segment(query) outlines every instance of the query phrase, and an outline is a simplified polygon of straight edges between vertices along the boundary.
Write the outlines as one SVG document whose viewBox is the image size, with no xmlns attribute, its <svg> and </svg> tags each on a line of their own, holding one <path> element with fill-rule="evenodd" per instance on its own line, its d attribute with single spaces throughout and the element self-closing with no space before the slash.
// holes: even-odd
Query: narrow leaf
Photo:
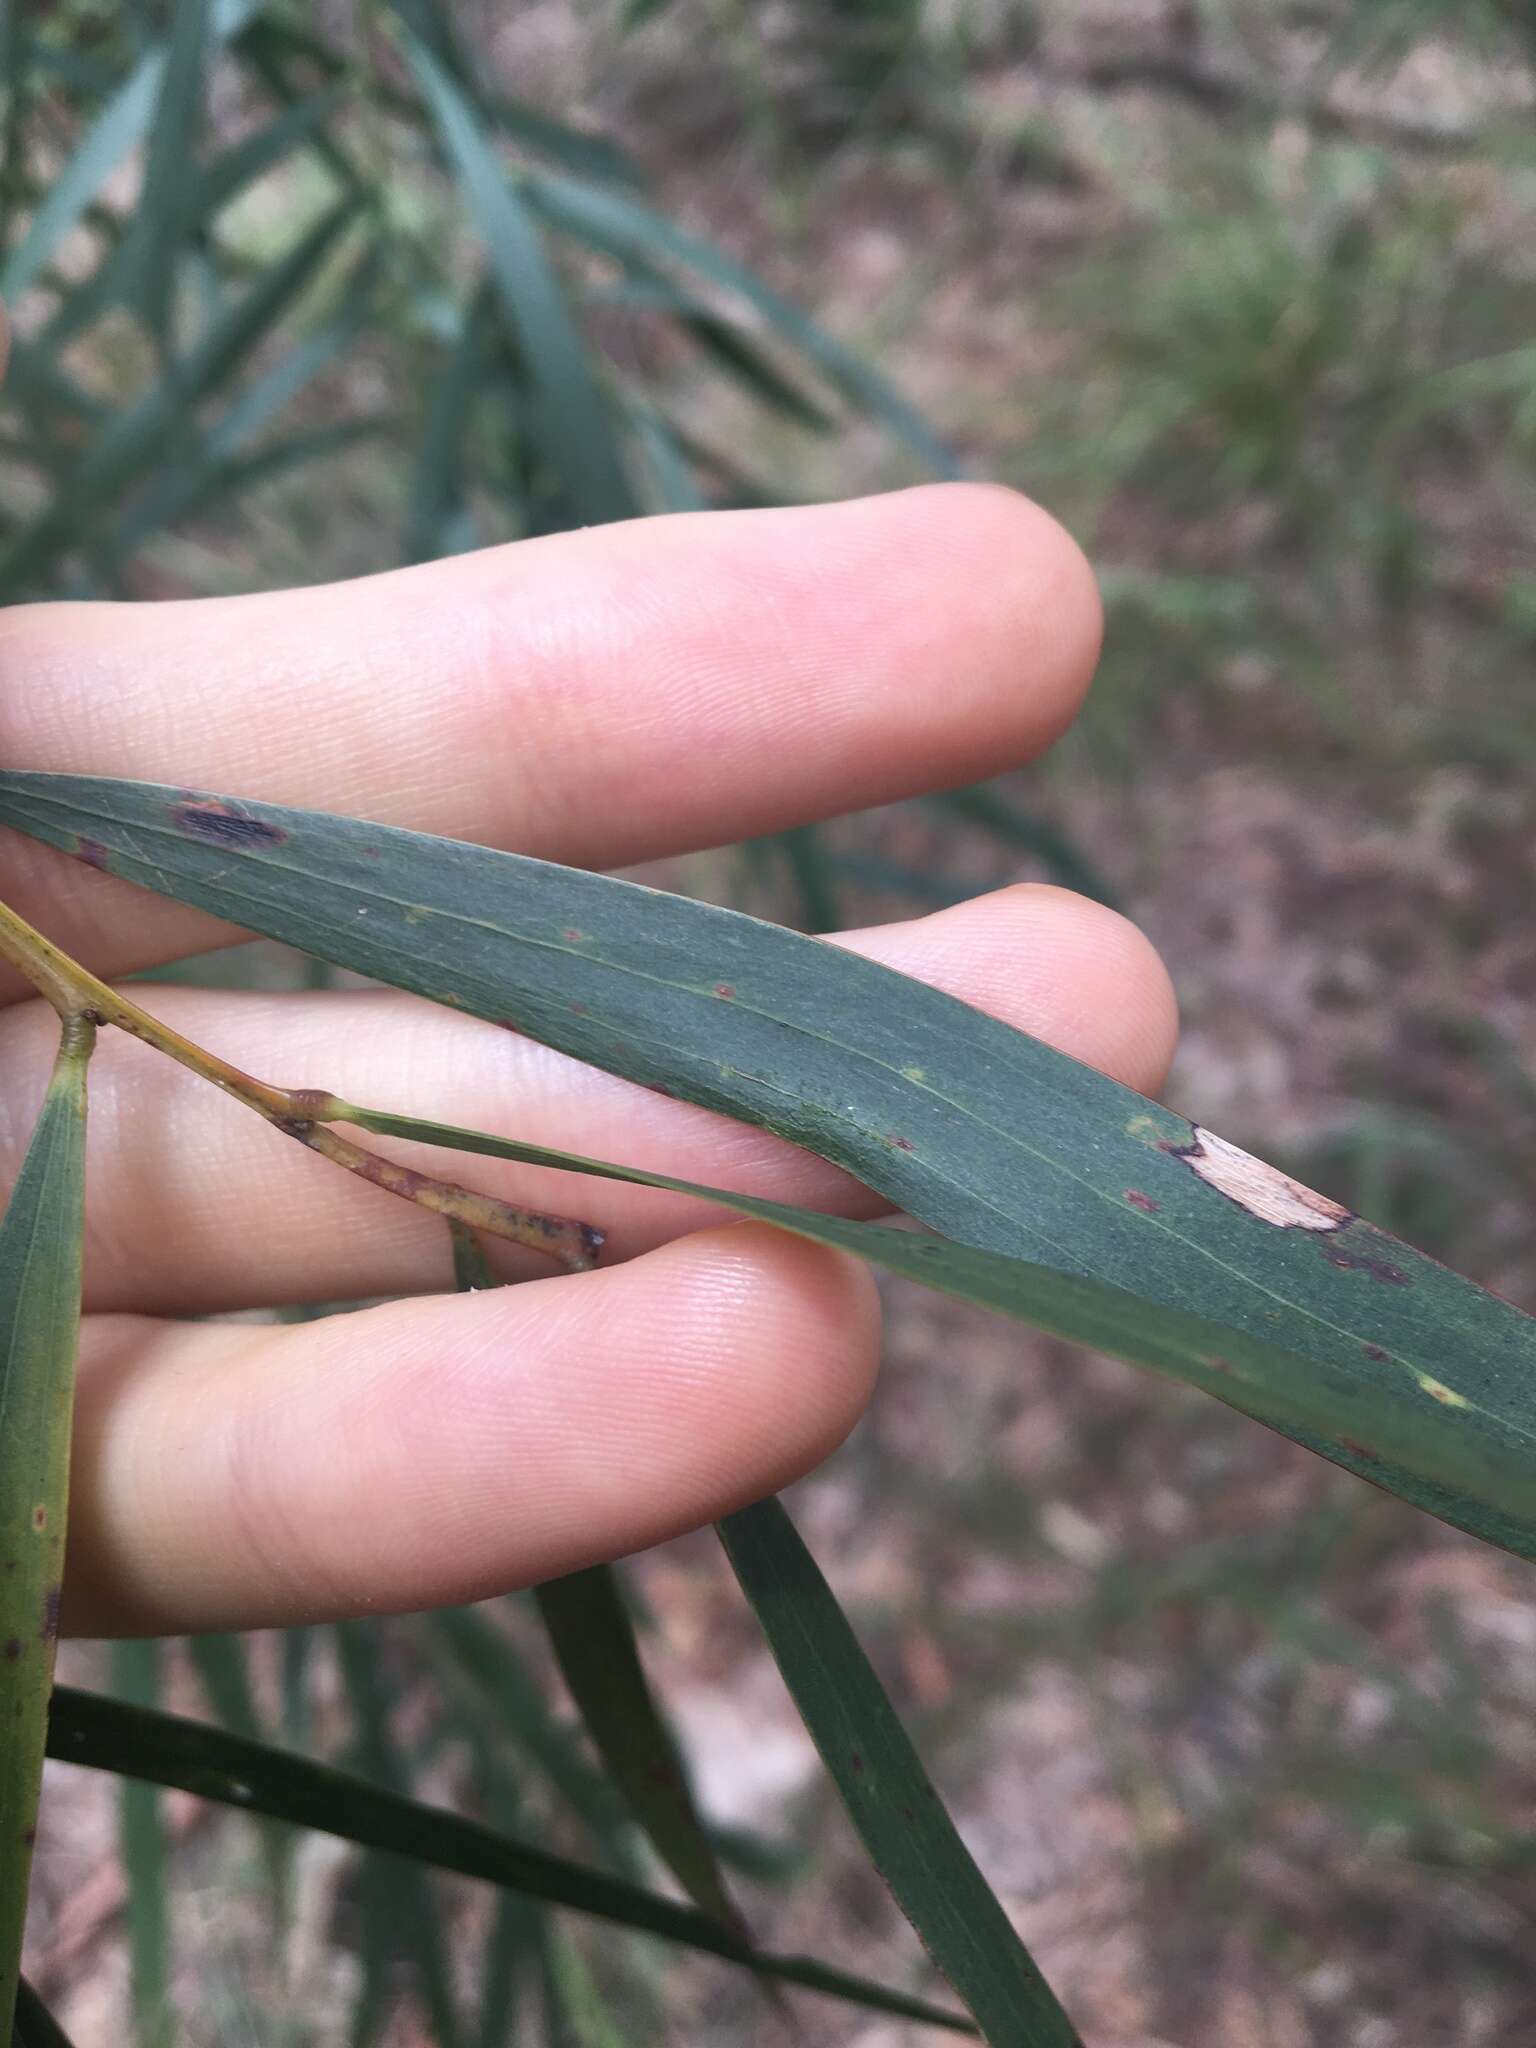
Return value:
<svg viewBox="0 0 1536 2048">
<path fill-rule="evenodd" d="M 686 1760 L 648 1682 L 631 1618 L 612 1567 L 599 1565 L 538 1587 L 535 1592 L 560 1670 L 599 1756 L 655 1848 L 693 1902 L 713 1918 L 743 1934 L 743 1924 L 727 1890 L 711 1842 L 693 1796 Z"/>
<path fill-rule="evenodd" d="M 811 362 L 846 399 L 882 422 L 929 467 L 944 477 L 959 474 L 953 455 L 916 411 L 858 353 L 842 344 L 745 266 L 627 193 L 596 187 L 554 173 L 531 172 L 528 183 L 529 201 L 552 223 L 623 261 L 638 259 L 649 269 L 659 261 L 675 261 L 752 305 L 767 324 Z"/>
<path fill-rule="evenodd" d="M 164 342 L 168 335 L 176 263 L 201 179 L 194 151 L 202 122 L 205 67 L 209 48 L 211 24 L 207 0 L 176 0 L 154 112 L 149 128 L 143 182 L 128 241 L 133 252 L 133 280 L 128 289 L 138 300 L 150 331 Z"/>
<path fill-rule="evenodd" d="M 81 1019 L 68 1022 L 40 1117 L 0 1228 L 0 1626 L 0 2039 L 10 2027 L 16 1996 L 56 1643 L 64 1554 L 75 1357 L 80 1316 L 87 1066 L 95 1029 Z"/>
<path fill-rule="evenodd" d="M 867 1850 L 933 1958 L 977 2020 L 986 2039 L 1002 2048 L 1081 2048 L 1080 2041 L 950 1820 L 844 1614 L 782 1505 L 772 1498 L 729 1517 L 719 1527 L 727 1554 L 762 1626 L 791 1693 Z"/>
<path fill-rule="evenodd" d="M 119 1828 L 127 1887 L 125 1913 L 129 1949 L 134 2036 L 139 2048 L 170 2048 L 176 2032 L 170 2001 L 170 1923 L 165 1844 L 158 1787 L 127 1779 L 119 1787 Z M 137 1705 L 154 1706 L 158 1691 L 158 1644 L 152 1640 L 127 1639 L 112 1645 L 113 1686 L 119 1696 Z"/>
<path fill-rule="evenodd" d="M 710 1838 L 694 1801 L 686 1761 L 647 1679 L 632 1620 L 613 1568 L 601 1564 L 538 1586 L 536 1598 L 560 1671 L 600 1759 L 657 1852 L 698 1908 L 745 1937 L 745 1928 L 725 1886 Z M 454 1222 L 451 1226 L 457 1287 L 475 1292 L 495 1284 L 481 1247 L 471 1231 Z"/>
<path fill-rule="evenodd" d="M 516 856 L 354 821 L 139 784 L 0 772 L 0 819 L 116 873 L 381 980 L 516 1028 L 579 1058 L 771 1130 L 830 1158 L 953 1242 L 907 1237 L 880 1258 L 1203 1387 L 1393 1492 L 1518 1554 L 1536 1557 L 1536 1327 L 1530 1318 L 1189 1121 L 944 994 L 841 949 L 710 906 Z M 817 1229 L 864 1252 L 857 1226 L 822 1218 Z"/>
<path fill-rule="evenodd" d="M 55 1691 L 47 1754 L 59 1760 L 138 1778 L 406 1857 L 703 1951 L 760 1975 L 966 2034 L 974 2031 L 964 2017 L 807 1959 L 753 1951 L 704 1914 L 446 1811 L 399 1796 L 312 1760 L 250 1742 L 210 1726 L 61 1686 Z"/>
<path fill-rule="evenodd" d="M 146 134 L 153 116 L 166 63 L 166 50 L 162 47 L 149 54 L 106 106 L 35 213 L 25 238 L 0 269 L 0 296 L 12 300 L 38 280 L 66 235 L 78 224 L 109 179 Z M 236 34 L 259 13 L 265 0 L 213 0 L 211 34 L 220 43 Z"/>
<path fill-rule="evenodd" d="M 484 237 L 489 265 L 511 330 L 518 340 L 526 373 L 539 399 L 530 418 L 543 452 L 580 521 L 598 523 L 632 516 L 639 509 L 619 459 L 608 406 L 594 376 L 588 351 L 516 182 L 500 163 L 476 115 L 452 78 L 422 44 L 407 34 L 405 48 L 471 212 Z"/>
<path fill-rule="evenodd" d="M 455 2048 L 461 2038 L 440 1917 L 427 1875 L 421 1865 L 407 1857 L 370 1857 L 363 1874 L 364 1909 L 374 1937 L 368 1944 L 384 1960 L 386 1977 L 389 1963 L 408 1958 L 417 1991 L 438 2048 Z M 408 1775 L 388 1725 L 389 1700 L 378 1670 L 379 1641 L 375 1629 L 365 1621 L 340 1624 L 334 1631 L 347 1695 L 357 1724 L 359 1762 L 369 1778 L 397 1794 L 406 1793 Z"/>
</svg>

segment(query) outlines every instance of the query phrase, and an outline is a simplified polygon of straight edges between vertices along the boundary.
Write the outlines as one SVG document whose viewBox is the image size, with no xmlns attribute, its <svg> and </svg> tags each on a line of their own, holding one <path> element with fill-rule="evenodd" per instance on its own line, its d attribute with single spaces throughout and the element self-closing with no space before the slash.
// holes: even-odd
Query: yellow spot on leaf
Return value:
<svg viewBox="0 0 1536 2048">
<path fill-rule="evenodd" d="M 1465 1397 L 1432 1377 L 1421 1373 L 1418 1377 L 1421 1389 L 1440 1404 L 1458 1408 L 1466 1408 L 1469 1404 Z"/>
</svg>

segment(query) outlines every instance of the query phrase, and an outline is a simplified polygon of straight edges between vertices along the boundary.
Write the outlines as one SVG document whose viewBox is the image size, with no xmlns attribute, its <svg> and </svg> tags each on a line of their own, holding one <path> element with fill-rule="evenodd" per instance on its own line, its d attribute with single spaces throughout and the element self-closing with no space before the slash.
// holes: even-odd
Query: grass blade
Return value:
<svg viewBox="0 0 1536 2048">
<path fill-rule="evenodd" d="M 452 78 L 421 43 L 407 33 L 404 47 L 470 211 L 484 238 L 488 262 L 510 330 L 517 339 L 527 377 L 539 401 L 531 413 L 532 430 L 579 522 L 599 523 L 633 516 L 639 508 L 620 461 L 609 409 L 592 369 L 588 350 L 545 251 L 540 233 L 515 183 L 498 160 L 476 114 Z"/>
<path fill-rule="evenodd" d="M 934 1960 L 973 2013 L 987 2041 L 1009 2048 L 1081 2048 L 1080 2041 L 954 1827 L 836 1599 L 779 1501 L 770 1499 L 725 1519 L 719 1531 L 734 1570 L 761 1623 L 787 1685 L 869 1854 Z"/>
<path fill-rule="evenodd" d="M 816 1219 L 824 1237 L 1196 1384 L 1413 1503 L 1519 1554 L 1536 1558 L 1536 1322 L 1173 1112 L 949 997 L 839 949 L 721 909 L 538 861 L 349 820 L 146 785 L 0 772 L 0 819 L 126 877 L 358 971 L 519 1029 L 574 1056 L 776 1132 L 835 1161 L 952 1242 L 909 1237 L 877 1253 L 860 1226 Z"/>
<path fill-rule="evenodd" d="M 498 1885 L 549 1905 L 563 1906 L 710 1954 L 756 1974 L 962 2033 L 975 2031 L 962 2016 L 807 1959 L 747 1950 L 733 1934 L 699 1912 L 461 1817 L 400 1796 L 307 1758 L 249 1742 L 210 1726 L 62 1686 L 55 1691 L 47 1754 L 59 1760 L 128 1775 Z"/>
<path fill-rule="evenodd" d="M 170 1921 L 167 1887 L 167 1862 L 158 1788 L 127 1779 L 119 1786 L 119 1828 L 126 1881 L 126 1916 L 131 1976 L 131 2002 L 137 2048 L 169 2048 L 175 2037 L 175 2019 L 171 2004 Z M 158 1692 L 159 1645 L 152 1640 L 125 1640 L 112 1645 L 113 1682 L 117 1695 L 139 1706 L 154 1706 Z"/>
<path fill-rule="evenodd" d="M 81 1019 L 66 1024 L 44 1105 L 0 1228 L 0 1555 L 6 1568 L 0 1575 L 0 1893 L 0 2039 L 9 2030 L 15 2004 L 56 1644 L 64 1552 L 75 1357 L 80 1316 L 87 1066 L 95 1028 Z"/>
</svg>

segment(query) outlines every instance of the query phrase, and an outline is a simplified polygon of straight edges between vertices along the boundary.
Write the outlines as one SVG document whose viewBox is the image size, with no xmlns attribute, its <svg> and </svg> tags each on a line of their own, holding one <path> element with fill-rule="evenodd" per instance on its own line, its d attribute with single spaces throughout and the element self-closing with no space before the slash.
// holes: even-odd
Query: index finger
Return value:
<svg viewBox="0 0 1536 2048">
<path fill-rule="evenodd" d="M 607 866 L 725 842 L 1001 772 L 1041 750 L 1074 715 L 1097 655 L 1100 620 L 1091 574 L 1075 545 L 1047 515 L 1015 493 L 980 485 L 941 485 L 826 506 L 667 517 L 543 538 L 352 582 L 269 595 L 156 603 L 31 605 L 0 614 L 0 760 L 19 767 L 146 778 L 349 813 L 582 865 Z M 122 973 L 221 942 L 229 933 L 200 914 L 153 900 L 9 834 L 0 835 L 0 894 L 99 972 Z"/>
</svg>

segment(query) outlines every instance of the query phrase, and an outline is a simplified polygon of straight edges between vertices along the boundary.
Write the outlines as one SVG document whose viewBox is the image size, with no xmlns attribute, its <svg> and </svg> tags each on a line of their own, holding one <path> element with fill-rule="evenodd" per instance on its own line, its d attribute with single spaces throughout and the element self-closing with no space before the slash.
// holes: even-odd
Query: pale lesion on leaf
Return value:
<svg viewBox="0 0 1536 2048">
<path fill-rule="evenodd" d="M 1189 1169 L 1252 1216 L 1274 1227 L 1322 1233 L 1339 1230 L 1354 1220 L 1353 1212 L 1203 1127 L 1194 1124 L 1192 1144 L 1170 1149 Z"/>
</svg>

